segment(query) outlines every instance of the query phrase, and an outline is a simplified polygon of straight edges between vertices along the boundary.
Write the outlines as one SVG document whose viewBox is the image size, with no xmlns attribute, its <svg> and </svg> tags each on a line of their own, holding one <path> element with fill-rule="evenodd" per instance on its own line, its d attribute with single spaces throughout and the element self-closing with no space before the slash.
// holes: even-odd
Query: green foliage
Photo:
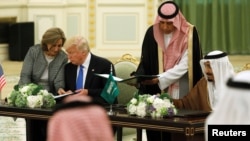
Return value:
<svg viewBox="0 0 250 141">
<path fill-rule="evenodd" d="M 137 91 L 134 96 L 134 98 L 139 99 L 139 95 L 140 95 Z"/>
<path fill-rule="evenodd" d="M 19 85 L 18 84 L 14 86 L 14 90 L 17 91 L 19 90 Z"/>
<path fill-rule="evenodd" d="M 37 85 L 33 83 L 31 83 L 30 85 L 29 83 L 31 95 L 36 95 L 40 92 L 39 91 L 43 89 L 43 87 L 39 85 Z"/>
<path fill-rule="evenodd" d="M 165 99 L 165 98 L 170 100 L 172 103 L 172 97 L 167 93 L 163 93 L 159 96 L 161 99 Z"/>
<path fill-rule="evenodd" d="M 52 95 L 44 95 L 43 99 L 43 103 L 44 102 L 42 107 L 45 108 L 52 108 L 56 103 L 56 102 Z"/>
<path fill-rule="evenodd" d="M 15 106 L 18 107 L 22 108 L 26 107 L 27 100 L 27 96 L 20 94 L 19 93 L 16 97 L 15 102 Z"/>
<path fill-rule="evenodd" d="M 12 106 L 21 107 L 19 108 L 28 107 L 34 108 L 35 107 L 49 108 L 53 107 L 56 103 L 55 99 L 53 98 L 52 93 L 50 93 L 41 86 L 33 83 L 29 83 L 31 84 L 23 85 L 24 86 L 15 85 L 14 88 L 10 94 L 7 98 L 7 103 Z"/>
<path fill-rule="evenodd" d="M 17 95 L 18 95 L 21 93 L 15 90 L 13 90 L 9 96 L 7 98 L 8 104 L 14 106 L 15 106 L 15 102 Z"/>
<path fill-rule="evenodd" d="M 25 93 L 27 95 L 36 95 L 41 91 L 39 90 L 43 90 L 43 87 L 39 85 L 32 83 L 25 85 L 21 86 L 20 85 L 18 90 L 22 92 L 20 93 Z"/>
</svg>

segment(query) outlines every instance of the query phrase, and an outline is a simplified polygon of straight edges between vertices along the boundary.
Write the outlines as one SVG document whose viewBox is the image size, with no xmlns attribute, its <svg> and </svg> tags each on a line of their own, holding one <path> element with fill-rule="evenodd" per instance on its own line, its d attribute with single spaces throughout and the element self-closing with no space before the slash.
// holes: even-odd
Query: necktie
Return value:
<svg viewBox="0 0 250 141">
<path fill-rule="evenodd" d="M 77 79 L 76 85 L 76 89 L 82 89 L 83 87 L 83 68 L 84 68 L 81 64 L 80 66 Z"/>
</svg>

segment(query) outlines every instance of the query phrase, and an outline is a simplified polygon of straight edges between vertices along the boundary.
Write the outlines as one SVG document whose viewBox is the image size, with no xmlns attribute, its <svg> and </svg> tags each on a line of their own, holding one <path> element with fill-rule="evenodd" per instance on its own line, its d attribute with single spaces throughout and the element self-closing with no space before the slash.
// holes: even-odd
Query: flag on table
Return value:
<svg viewBox="0 0 250 141">
<path fill-rule="evenodd" d="M 117 86 L 117 82 L 114 79 L 112 74 L 112 70 L 111 72 L 104 88 L 101 94 L 101 98 L 102 96 L 109 104 L 113 104 L 113 103 L 118 95 L 119 94 L 119 90 Z"/>
<path fill-rule="evenodd" d="M 6 81 L 3 70 L 1 64 L 0 67 L 0 92 L 1 90 L 4 86 L 6 83 Z"/>
</svg>

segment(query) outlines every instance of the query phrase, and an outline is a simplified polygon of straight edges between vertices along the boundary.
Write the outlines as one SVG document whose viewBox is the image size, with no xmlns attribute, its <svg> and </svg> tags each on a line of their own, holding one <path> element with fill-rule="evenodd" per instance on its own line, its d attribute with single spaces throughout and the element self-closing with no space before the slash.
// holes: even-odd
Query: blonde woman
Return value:
<svg viewBox="0 0 250 141">
<path fill-rule="evenodd" d="M 29 49 L 24 59 L 19 82 L 18 84 L 21 85 L 32 83 L 38 84 L 42 86 L 50 92 L 56 95 L 59 88 L 64 88 L 64 67 L 65 65 L 68 61 L 66 53 L 62 50 L 62 48 L 66 39 L 64 32 L 59 28 L 57 27 L 52 27 L 45 32 L 42 38 L 41 43 L 33 46 Z"/>
<path fill-rule="evenodd" d="M 42 37 L 41 44 L 33 45 L 35 46 L 30 47 L 24 59 L 24 60 L 20 76 L 19 85 L 23 85 L 31 83 L 39 84 L 45 89 L 54 94 L 57 95 L 57 90 L 60 88 L 64 88 L 64 66 L 68 61 L 66 53 L 62 49 L 63 46 L 66 39 L 64 32 L 60 28 L 56 27 L 52 27 L 45 32 Z M 43 141 L 47 140 L 46 139 L 47 120 L 42 120 L 26 119 L 27 132 L 29 139 L 27 140 Z"/>
</svg>

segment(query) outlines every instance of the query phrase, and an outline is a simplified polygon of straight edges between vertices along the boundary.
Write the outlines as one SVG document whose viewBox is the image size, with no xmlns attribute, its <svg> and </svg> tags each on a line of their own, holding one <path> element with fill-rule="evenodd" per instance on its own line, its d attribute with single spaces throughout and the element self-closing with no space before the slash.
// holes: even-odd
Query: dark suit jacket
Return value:
<svg viewBox="0 0 250 141">
<path fill-rule="evenodd" d="M 110 74 L 111 68 L 110 70 L 111 64 L 112 64 L 113 75 L 115 76 L 115 72 L 114 67 L 112 63 L 108 60 L 104 58 L 99 57 L 91 53 L 91 58 L 87 74 L 85 81 L 85 85 L 84 88 L 87 89 L 88 89 L 88 95 L 92 97 L 95 103 L 96 102 L 99 104 L 106 105 L 108 104 L 100 95 L 102 91 L 105 86 L 107 79 L 95 75 L 95 73 L 106 74 Z M 75 91 L 76 89 L 77 68 L 77 67 L 78 66 L 71 63 L 68 63 L 65 67 L 65 88 L 66 92 L 68 90 Z M 117 100 L 114 102 L 117 103 Z"/>
</svg>

